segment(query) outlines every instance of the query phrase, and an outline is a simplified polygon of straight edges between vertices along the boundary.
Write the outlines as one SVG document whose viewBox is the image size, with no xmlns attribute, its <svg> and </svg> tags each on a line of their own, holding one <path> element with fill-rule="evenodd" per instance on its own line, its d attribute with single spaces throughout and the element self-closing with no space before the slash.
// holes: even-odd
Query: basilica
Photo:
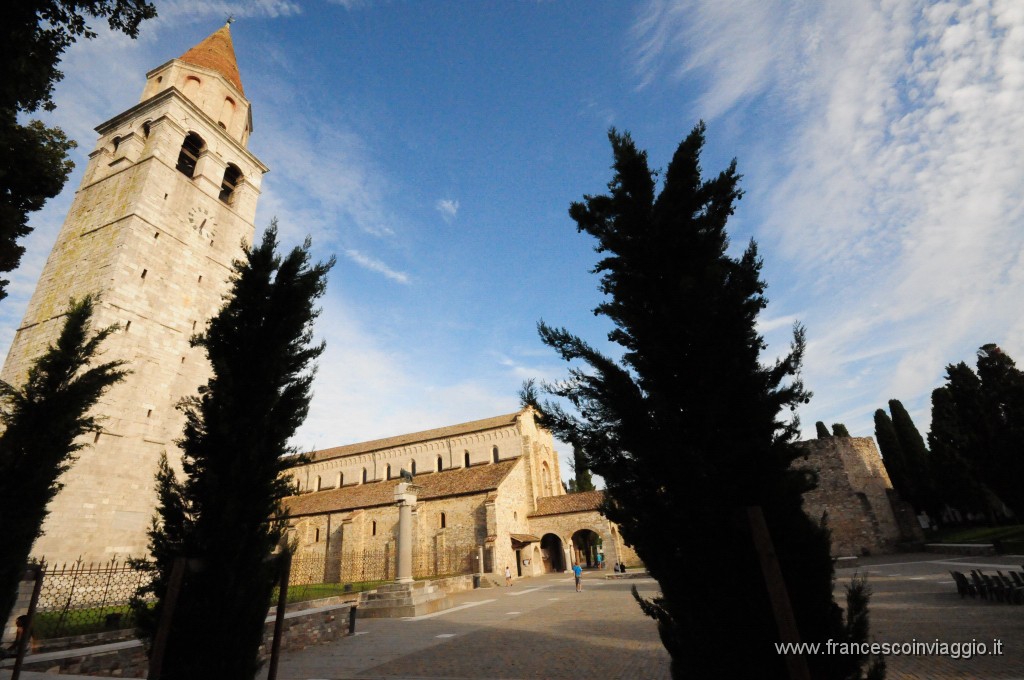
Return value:
<svg viewBox="0 0 1024 680">
<path fill-rule="evenodd" d="M 562 482 L 552 434 L 539 425 L 533 408 L 517 412 L 435 429 L 317 451 L 290 472 L 300 493 L 286 500 L 297 560 L 315 558 L 315 564 L 328 564 L 329 579 L 355 566 L 364 571 L 360 556 L 375 555 L 376 576 L 388 577 L 382 566 L 393 563 L 399 516 L 393 493 L 404 473 L 420 491 L 413 515 L 412 535 L 415 570 L 420 576 L 475 572 L 504 574 L 506 566 L 517 578 L 565 570 L 575 563 L 585 566 L 639 562 L 633 550 L 624 544 L 615 525 L 601 515 L 602 491 L 566 494 Z"/>
</svg>

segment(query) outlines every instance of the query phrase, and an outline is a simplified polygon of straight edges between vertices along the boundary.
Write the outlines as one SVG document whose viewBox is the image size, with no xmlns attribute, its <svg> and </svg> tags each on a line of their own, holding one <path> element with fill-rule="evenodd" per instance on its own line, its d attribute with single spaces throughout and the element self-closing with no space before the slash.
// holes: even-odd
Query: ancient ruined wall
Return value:
<svg viewBox="0 0 1024 680">
<path fill-rule="evenodd" d="M 814 521 L 818 521 L 827 513 L 827 523 L 832 533 L 832 556 L 858 555 L 891 551 L 896 543 L 901 540 L 901 534 L 889 498 L 892 487 L 874 440 L 870 437 L 856 438 L 833 437 L 806 441 L 799 444 L 807 454 L 794 464 L 814 470 L 818 476 L 818 487 L 804 495 L 804 509 Z"/>
</svg>

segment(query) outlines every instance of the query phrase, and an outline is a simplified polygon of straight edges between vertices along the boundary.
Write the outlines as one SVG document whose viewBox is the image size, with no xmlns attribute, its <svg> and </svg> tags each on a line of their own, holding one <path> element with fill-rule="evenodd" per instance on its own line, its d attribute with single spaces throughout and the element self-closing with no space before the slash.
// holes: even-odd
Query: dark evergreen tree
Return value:
<svg viewBox="0 0 1024 680">
<path fill-rule="evenodd" d="M 980 479 L 969 458 L 969 452 L 977 449 L 977 442 L 969 422 L 977 422 L 983 411 L 980 401 L 980 382 L 968 366 L 963 362 L 947 367 L 947 385 L 932 391 L 932 420 L 928 440 L 932 458 L 932 475 L 937 497 L 945 504 L 964 513 L 982 513 L 990 516 L 997 510 L 995 497 Z"/>
<path fill-rule="evenodd" d="M 114 325 L 91 334 L 91 320 L 94 308 L 94 298 L 87 296 L 79 301 L 71 300 L 59 338 L 30 368 L 25 385 L 19 388 L 0 381 L 0 420 L 5 428 L 0 438 L 0 525 L 4 532 L 4 550 L 0 552 L 0 620 L 6 621 L 15 599 L 18 584 L 35 540 L 40 534 L 48 503 L 62 487 L 59 478 L 76 461 L 75 453 L 87 445 L 79 437 L 98 428 L 97 417 L 88 414 L 102 394 L 126 374 L 119 361 L 94 364 L 100 345 L 118 328 Z"/>
<path fill-rule="evenodd" d="M 977 373 L 980 380 L 986 409 L 987 430 L 990 437 L 989 449 L 976 452 L 981 465 L 982 474 L 988 485 L 1009 508 L 1019 517 L 1024 515 L 1024 372 L 1017 369 L 1013 360 L 995 344 L 986 344 L 978 350 Z"/>
<path fill-rule="evenodd" d="M 841 437 L 850 438 L 851 436 L 844 423 L 833 423 L 833 437 Z"/>
<path fill-rule="evenodd" d="M 902 455 L 908 495 L 904 496 L 915 508 L 928 511 L 934 515 L 941 510 L 942 504 L 936 500 L 936 495 L 933 489 L 929 452 L 922 437 L 905 408 L 899 400 L 890 400 L 888 404 L 892 418 L 892 424 Z"/>
<path fill-rule="evenodd" d="M 141 0 L 19 0 L 5 5 L 0 31 L 0 68 L 5 76 L 0 81 L 0 272 L 9 272 L 17 267 L 24 249 L 17 241 L 29 233 L 28 214 L 41 208 L 45 201 L 60 192 L 73 166 L 66 153 L 76 145 L 58 128 L 48 128 L 38 121 L 22 122 L 18 115 L 32 113 L 40 109 L 53 110 L 52 92 L 54 86 L 64 75 L 57 69 L 64 51 L 80 38 L 93 38 L 96 34 L 86 25 L 87 18 L 105 18 L 111 29 L 136 38 L 140 22 L 156 15 L 154 5 Z M 6 296 L 7 280 L 0 280 L 0 299 Z"/>
<path fill-rule="evenodd" d="M 638 598 L 644 611 L 658 621 L 661 638 L 672 657 L 672 675 L 732 678 L 788 678 L 783 657 L 776 653 L 777 630 L 760 566 L 755 556 L 744 508 L 762 507 L 803 641 L 841 640 L 850 634 L 832 595 L 833 577 L 827 532 L 802 511 L 802 493 L 813 487 L 813 475 L 790 466 L 802 453 L 795 445 L 799 424 L 785 413 L 810 398 L 797 376 L 804 350 L 804 332 L 797 326 L 791 352 L 768 366 L 759 363 L 764 344 L 755 327 L 765 302 L 760 259 L 752 242 L 739 257 L 729 256 L 725 225 L 741 195 L 735 161 L 715 178 L 703 180 L 699 159 L 706 133 L 702 122 L 679 146 L 665 174 L 660 196 L 645 153 L 637 149 L 629 135 L 610 131 L 615 171 L 607 195 L 588 196 L 569 210 L 579 229 L 596 238 L 602 291 L 608 297 L 594 310 L 614 323 L 608 338 L 623 349 L 621 363 L 609 358 L 569 331 L 539 323 L 540 335 L 567 361 L 585 364 L 571 368 L 569 379 L 545 388 L 568 401 L 571 411 L 551 402 L 539 405 L 536 390 L 528 383 L 522 394 L 524 402 L 539 407 L 545 424 L 562 439 L 580 445 L 591 470 L 607 482 L 605 511 L 659 582 L 662 594 L 650 601 Z M 859 658 L 820 655 L 807 659 L 816 678 L 859 678 Z M 686 527 L 686 531 L 666 531 L 665 527 Z M 717 555 L 711 568 L 705 555 Z M 723 587 L 708 587 L 709 578 Z"/>
<path fill-rule="evenodd" d="M 823 439 L 830 438 L 833 436 L 826 425 L 821 421 L 817 421 L 815 425 L 816 427 L 817 439 Z"/>
<path fill-rule="evenodd" d="M 877 409 L 874 415 L 875 435 L 881 455 L 890 479 L 894 488 L 901 497 L 908 502 L 913 503 L 913 483 L 909 478 L 910 473 L 907 468 L 906 460 L 892 420 L 888 413 L 883 409 Z"/>
<path fill-rule="evenodd" d="M 1018 516 L 1024 513 L 1024 491 L 1019 481 L 1024 473 L 1024 457 L 1019 452 L 1024 449 L 1024 376 L 1011 359 L 995 345 L 987 344 L 978 351 L 977 374 L 963 362 L 947 367 L 946 384 L 933 392 L 932 429 L 928 437 L 936 457 L 938 483 L 949 503 L 970 510 L 984 510 L 994 522 L 1006 504 Z"/>
<path fill-rule="evenodd" d="M 152 636 L 160 614 L 173 561 L 177 557 L 191 558 L 196 566 L 186 578 L 175 610 L 165 657 L 164 678 L 252 678 L 258 670 L 257 656 L 272 590 L 277 576 L 277 561 L 268 559 L 279 544 L 283 532 L 281 499 L 294 492 L 283 472 L 297 462 L 287 442 L 306 417 L 316 360 L 325 346 L 312 344 L 312 325 L 318 313 L 314 302 L 325 293 L 327 274 L 334 261 L 310 265 L 309 241 L 282 257 L 277 254 L 277 230 L 274 222 L 256 247 L 247 247 L 245 260 L 236 262 L 232 290 L 222 310 L 209 323 L 206 332 L 193 338 L 193 345 L 204 348 L 212 368 L 212 376 L 197 396 L 182 400 L 186 423 L 182 440 L 184 479 L 179 480 L 165 460 L 158 475 L 159 515 L 150 534 L 156 579 L 150 590 L 160 601 L 153 611 L 137 606 L 143 633 Z"/>
<path fill-rule="evenodd" d="M 591 474 L 587 466 L 586 459 L 582 451 L 578 446 L 573 446 L 573 460 L 572 467 L 575 475 L 574 480 L 574 491 L 579 492 L 590 491 L 595 490 Z"/>
</svg>

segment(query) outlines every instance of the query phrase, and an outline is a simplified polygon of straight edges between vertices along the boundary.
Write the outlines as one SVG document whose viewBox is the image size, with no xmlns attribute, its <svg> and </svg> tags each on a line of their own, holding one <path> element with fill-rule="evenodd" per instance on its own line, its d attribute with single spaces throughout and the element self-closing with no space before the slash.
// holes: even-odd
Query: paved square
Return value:
<svg viewBox="0 0 1024 680">
<path fill-rule="evenodd" d="M 408 620 L 360 619 L 356 627 L 363 635 L 283 655 L 279 670 L 280 680 L 367 678 L 421 678 L 442 679 L 483 678 L 603 678 L 648 678 L 657 680 L 669 678 L 669 658 L 660 641 L 654 621 L 642 615 L 630 593 L 633 584 L 647 596 L 657 592 L 657 583 L 649 578 L 607 581 L 592 573 L 586 573 L 583 592 L 576 593 L 572 575 L 551 575 L 516 582 L 514 587 L 483 589 L 453 596 L 455 606 L 476 605 Z"/>
<path fill-rule="evenodd" d="M 1024 680 L 1024 606 L 1003 604 L 979 599 L 960 599 L 949 571 L 954 570 L 969 574 L 972 568 L 994 575 L 997 569 L 1022 571 L 1023 556 L 955 556 L 934 554 L 881 555 L 863 560 L 858 568 L 837 570 L 837 599 L 842 603 L 843 587 L 855 571 L 866 575 L 874 592 L 870 604 L 871 635 L 874 641 L 881 642 L 983 642 L 992 650 L 994 639 L 1003 642 L 1001 656 L 982 655 L 957 659 L 937 655 L 891 656 L 886 657 L 889 680 L 964 680 L 973 679 L 996 680 Z"/>
</svg>

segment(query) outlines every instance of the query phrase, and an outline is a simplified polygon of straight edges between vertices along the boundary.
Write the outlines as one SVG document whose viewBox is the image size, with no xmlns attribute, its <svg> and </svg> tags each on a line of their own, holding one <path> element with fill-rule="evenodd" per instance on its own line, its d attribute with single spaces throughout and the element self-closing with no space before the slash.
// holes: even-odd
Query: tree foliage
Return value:
<svg viewBox="0 0 1024 680">
<path fill-rule="evenodd" d="M 841 423 L 834 423 L 832 427 L 833 427 L 833 437 L 841 437 L 850 438 L 851 436 L 845 424 Z"/>
<path fill-rule="evenodd" d="M 136 38 L 140 22 L 156 15 L 155 7 L 144 0 L 19 0 L 5 5 L 0 36 L 0 67 L 5 75 L 0 81 L 0 272 L 9 272 L 17 267 L 24 249 L 17 241 L 30 233 L 28 214 L 40 209 L 46 200 L 60 192 L 73 166 L 67 154 L 75 146 L 59 127 L 48 128 L 38 121 L 19 123 L 19 114 L 29 114 L 41 109 L 54 110 L 53 89 L 63 76 L 58 67 L 64 51 L 78 39 L 96 37 L 86 22 L 88 18 L 105 18 L 111 29 Z M 0 280 L 0 299 L 6 296 L 7 280 Z"/>
<path fill-rule="evenodd" d="M 932 392 L 932 428 L 929 438 L 939 469 L 938 477 L 945 493 L 968 505 L 969 509 L 984 509 L 990 513 L 999 509 L 1004 503 L 1019 516 L 1024 513 L 1024 458 L 1021 454 L 1024 449 L 1024 373 L 1017 369 L 1013 360 L 996 345 L 987 343 L 977 353 L 977 373 L 963 363 L 947 366 L 946 384 Z M 959 474 L 962 487 L 958 492 L 951 484 Z"/>
<path fill-rule="evenodd" d="M 232 290 L 222 310 L 209 323 L 206 332 L 193 338 L 193 345 L 204 348 L 212 368 L 212 376 L 196 395 L 180 403 L 187 421 L 180 441 L 185 478 L 180 480 L 164 459 L 158 474 L 159 514 L 149 535 L 156 579 L 149 590 L 161 601 L 153 611 L 137 602 L 142 631 L 151 637 L 160 616 L 174 558 L 188 557 L 196 568 L 187 576 L 174 615 L 165 658 L 164 678 L 252 678 L 258 669 L 257 656 L 271 594 L 277 574 L 276 562 L 268 559 L 280 543 L 283 529 L 281 499 L 294 492 L 283 472 L 297 462 L 287 442 L 307 416 L 316 361 L 325 345 L 312 343 L 312 325 L 319 312 L 313 305 L 326 289 L 326 276 L 334 262 L 310 264 L 309 241 L 282 257 L 277 254 L 277 230 L 274 222 L 256 247 L 247 247 L 244 260 L 236 262 Z"/>
<path fill-rule="evenodd" d="M 25 384 L 19 388 L 0 381 L 0 399 L 3 403 L 0 419 L 5 427 L 0 439 L 0 525 L 4 532 L 4 550 L 0 552 L 0 620 L 6 620 L 15 599 L 17 587 L 34 541 L 40 535 L 49 502 L 63 486 L 58 479 L 76 460 L 75 454 L 84 447 L 81 435 L 98 429 L 98 419 L 88 413 L 104 392 L 127 374 L 120 360 L 95 364 L 100 345 L 119 328 L 113 325 L 91 334 L 91 321 L 95 303 L 91 296 L 70 302 L 59 338 L 31 365 Z"/>
<path fill-rule="evenodd" d="M 825 439 L 830 438 L 833 436 L 824 422 L 820 421 L 815 422 L 816 431 L 816 435 L 818 439 Z"/>
<path fill-rule="evenodd" d="M 587 462 L 582 450 L 577 446 L 573 448 L 573 461 L 571 466 L 574 472 L 574 478 L 570 480 L 570 486 L 573 492 L 582 492 L 595 490 L 595 488 L 590 471 L 587 467 Z"/>
<path fill-rule="evenodd" d="M 893 486 L 902 498 L 910 502 L 912 483 L 909 479 L 910 472 L 907 467 L 905 457 L 889 413 L 882 409 L 877 409 L 874 415 L 875 435 L 882 458 Z"/>
<path fill-rule="evenodd" d="M 927 510 L 933 514 L 941 511 L 941 503 L 937 502 L 933 488 L 930 455 L 924 440 L 909 414 L 900 401 L 895 399 L 888 402 L 892 420 L 892 424 L 902 455 L 907 488 L 905 497 L 915 508 Z"/>
<path fill-rule="evenodd" d="M 594 311 L 612 321 L 609 340 L 623 350 L 618 362 L 566 330 L 539 323 L 541 339 L 570 363 L 569 378 L 544 388 L 569 404 L 539 403 L 537 389 L 527 383 L 522 400 L 539 408 L 547 428 L 584 452 L 589 468 L 607 482 L 605 512 L 661 585 L 662 596 L 640 602 L 644 611 L 658 621 L 661 638 L 672 657 L 673 676 L 685 677 L 691 669 L 715 669 L 716 677 L 786 677 L 783 659 L 775 652 L 776 626 L 743 511 L 750 505 L 763 509 L 803 640 L 845 639 L 847 630 L 832 595 L 833 576 L 827 531 L 809 520 L 802 510 L 802 493 L 813 486 L 813 476 L 790 465 L 802 454 L 795 444 L 799 423 L 788 413 L 810 397 L 797 377 L 804 351 L 804 330 L 796 326 L 791 352 L 767 366 L 759 362 L 764 343 L 756 329 L 757 316 L 766 305 L 760 259 L 753 241 L 737 258 L 730 255 L 725 225 L 741 195 L 735 161 L 715 177 L 704 180 L 699 162 L 706 131 L 702 122 L 682 141 L 666 171 L 660 195 L 645 152 L 638 150 L 629 135 L 610 131 L 614 175 L 606 195 L 587 196 L 569 210 L 579 230 L 595 238 L 601 258 L 595 268 L 605 299 Z M 859 677 L 859 659 L 821 656 L 808 659 L 816 677 Z M 706 562 L 707 554 L 717 555 L 713 569 Z M 666 531 L 666 527 L 686 527 L 686 531 Z M 710 578 L 723 587 L 707 587 Z"/>
</svg>

